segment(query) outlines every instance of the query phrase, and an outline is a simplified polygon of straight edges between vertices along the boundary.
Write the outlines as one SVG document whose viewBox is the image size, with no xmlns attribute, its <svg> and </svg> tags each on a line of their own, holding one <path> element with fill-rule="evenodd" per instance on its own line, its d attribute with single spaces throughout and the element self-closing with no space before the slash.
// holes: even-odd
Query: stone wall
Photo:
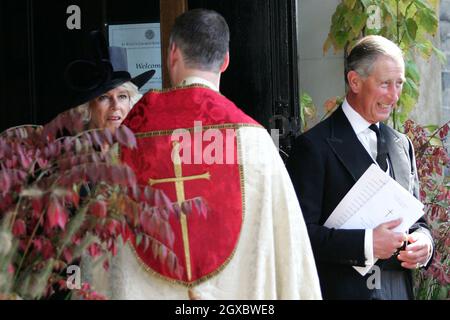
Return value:
<svg viewBox="0 0 450 320">
<path fill-rule="evenodd" d="M 326 100 L 335 96 L 342 96 L 345 92 L 343 53 L 342 51 L 336 54 L 331 50 L 324 55 L 322 48 L 328 34 L 331 23 L 331 18 L 341 0 L 298 0 L 297 5 L 298 57 L 300 93 L 306 93 L 310 95 L 317 107 L 318 115 L 315 121 L 311 121 L 311 125 L 321 118 L 324 113 L 323 105 Z"/>
</svg>

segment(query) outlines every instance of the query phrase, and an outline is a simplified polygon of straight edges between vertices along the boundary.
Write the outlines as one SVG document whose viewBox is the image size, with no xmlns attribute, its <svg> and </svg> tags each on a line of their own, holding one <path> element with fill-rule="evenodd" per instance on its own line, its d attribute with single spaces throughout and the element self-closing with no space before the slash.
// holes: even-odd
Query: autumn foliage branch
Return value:
<svg viewBox="0 0 450 320">
<path fill-rule="evenodd" d="M 84 253 L 102 259 L 104 268 L 109 267 L 109 258 L 117 254 L 119 241 L 127 242 L 132 235 L 136 235 L 136 242 L 143 245 L 170 268 L 171 272 L 181 277 L 182 269 L 172 249 L 175 239 L 169 220 L 194 211 L 206 216 L 206 208 L 201 199 L 190 199 L 181 204 L 171 202 L 164 193 L 149 186 L 138 186 L 133 170 L 119 161 L 117 150 L 118 145 L 136 148 L 136 140 L 133 133 L 123 125 L 113 133 L 107 129 L 83 131 L 82 122 L 77 114 L 72 110 L 61 115 L 44 127 L 29 125 L 8 129 L 0 135 L 0 296 L 6 297 L 15 294 L 26 299 L 44 298 L 50 296 L 56 287 L 65 288 L 65 276 L 63 272 L 67 266 L 77 262 Z M 102 296 L 87 292 L 90 284 L 84 284 L 80 296 L 98 298 Z"/>
</svg>

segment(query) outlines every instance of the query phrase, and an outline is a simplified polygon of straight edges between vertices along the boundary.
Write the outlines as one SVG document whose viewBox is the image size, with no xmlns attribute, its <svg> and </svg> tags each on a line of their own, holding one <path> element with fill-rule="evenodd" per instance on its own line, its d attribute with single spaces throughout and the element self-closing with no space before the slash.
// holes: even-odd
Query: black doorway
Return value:
<svg viewBox="0 0 450 320">
<path fill-rule="evenodd" d="M 9 127 L 27 123 L 40 124 L 45 124 L 65 109 L 65 104 L 73 93 L 68 90 L 64 81 L 64 69 L 70 61 L 86 57 L 90 55 L 85 39 L 87 31 L 98 29 L 106 30 L 106 24 L 152 22 L 159 22 L 159 0 L 127 0 L 127 2 L 110 0 L 63 0 L 53 1 L 31 0 L 2 0 L 0 4 L 0 43 L 5 44 L 0 51 L 0 92 L 3 98 L 0 103 L 2 114 L 0 125 L 0 132 Z M 81 11 L 81 30 L 69 30 L 66 25 L 68 16 L 67 8 L 72 5 L 77 5 Z"/>
<path fill-rule="evenodd" d="M 65 109 L 64 105 L 70 95 L 65 86 L 63 78 L 63 71 L 68 62 L 87 54 L 82 39 L 83 32 L 94 29 L 105 29 L 106 24 L 123 23 L 159 22 L 159 0 L 128 0 L 127 2 L 111 0 L 65 0 L 53 1 L 31 0 L 1 0 L 0 5 L 0 40 L 3 45 L 0 51 L 0 92 L 2 97 L 0 105 L 3 114 L 0 124 L 0 131 L 12 126 L 28 123 L 44 124 L 50 120 Z M 299 115 L 298 78 L 296 40 L 296 15 L 295 0 L 188 0 L 189 9 L 201 7 L 213 9 L 223 14 L 229 24 L 231 32 L 231 42 L 230 47 L 231 63 L 229 69 L 223 74 L 221 91 L 247 113 L 267 128 L 276 128 L 280 130 L 280 147 L 285 152 L 289 152 L 291 137 L 298 132 Z M 66 11 L 69 5 L 78 5 L 81 10 L 82 30 L 68 30 L 66 26 L 67 15 Z"/>
</svg>

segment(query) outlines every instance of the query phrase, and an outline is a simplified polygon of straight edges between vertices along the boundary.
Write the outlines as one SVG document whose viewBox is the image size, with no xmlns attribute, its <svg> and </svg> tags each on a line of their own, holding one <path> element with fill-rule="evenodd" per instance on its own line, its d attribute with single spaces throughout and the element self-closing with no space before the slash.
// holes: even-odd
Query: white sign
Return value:
<svg viewBox="0 0 450 320">
<path fill-rule="evenodd" d="M 128 68 L 128 72 L 134 77 L 148 70 L 155 70 L 156 72 L 152 79 L 148 82 L 139 91 L 143 94 L 150 89 L 162 89 L 161 56 L 160 23 L 145 23 L 143 24 L 109 25 L 109 45 L 125 48 L 126 52 Z"/>
</svg>

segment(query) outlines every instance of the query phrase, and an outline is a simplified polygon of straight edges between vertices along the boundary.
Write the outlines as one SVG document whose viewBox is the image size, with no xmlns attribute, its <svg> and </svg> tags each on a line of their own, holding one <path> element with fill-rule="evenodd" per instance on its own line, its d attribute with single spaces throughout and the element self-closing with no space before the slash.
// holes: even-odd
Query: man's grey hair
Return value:
<svg viewBox="0 0 450 320">
<path fill-rule="evenodd" d="M 229 28 L 224 18 L 218 13 L 212 10 L 200 9 L 194 9 L 184 13 L 177 18 L 171 32 L 169 42 L 170 47 L 174 44 L 180 49 L 183 55 L 184 61 L 187 67 L 205 71 L 219 72 L 229 48 L 229 43 L 230 35 Z"/>
<path fill-rule="evenodd" d="M 371 73 L 376 60 L 381 56 L 391 57 L 394 60 L 404 63 L 402 50 L 393 42 L 381 36 L 375 35 L 370 35 L 359 40 L 352 49 L 346 60 L 345 67 L 345 80 L 348 84 L 348 80 L 347 76 L 350 71 L 354 71 L 363 77 L 368 77 Z"/>
</svg>

